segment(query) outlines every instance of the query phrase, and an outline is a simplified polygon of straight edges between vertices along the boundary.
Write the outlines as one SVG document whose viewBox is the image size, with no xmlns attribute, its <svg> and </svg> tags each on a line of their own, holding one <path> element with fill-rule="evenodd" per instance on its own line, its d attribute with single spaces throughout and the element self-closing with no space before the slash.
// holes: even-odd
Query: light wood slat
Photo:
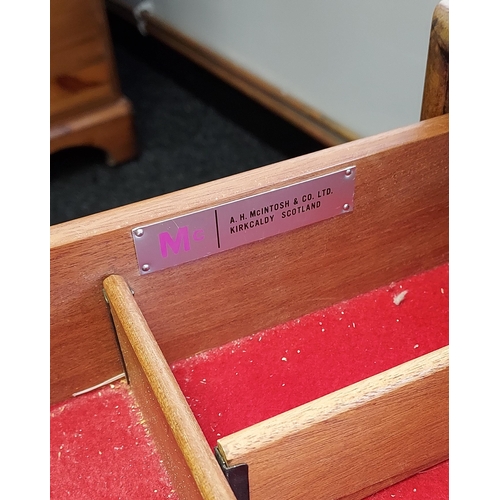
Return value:
<svg viewBox="0 0 500 500">
<path fill-rule="evenodd" d="M 441 116 L 404 128 L 334 147 L 91 216 L 51 227 L 51 401 L 56 402 L 119 374 L 121 367 L 112 327 L 101 293 L 102 279 L 111 274 L 121 274 L 136 293 L 136 299 L 169 363 L 174 361 L 303 315 L 433 267 L 448 261 L 448 116 Z M 353 164 L 357 166 L 354 209 L 351 213 L 183 265 L 143 276 L 139 274 L 131 232 L 133 227 L 185 214 L 336 171 Z"/>
<path fill-rule="evenodd" d="M 218 447 L 230 466 L 245 462 L 249 467 L 250 498 L 254 500 L 283 499 L 291 500 L 304 498 L 304 492 L 314 500 L 360 499 L 440 462 L 448 458 L 448 346 L 433 352 L 250 427 L 219 440 Z"/>
<path fill-rule="evenodd" d="M 193 489 L 182 462 L 188 466 L 203 500 L 235 500 L 233 493 L 218 464 L 186 400 L 162 354 L 125 280 L 121 276 L 112 275 L 104 280 L 104 289 L 111 308 L 131 386 L 138 398 L 150 400 L 145 404 L 142 400 L 141 409 L 151 423 L 168 469 L 173 472 L 176 483 L 184 483 L 182 498 L 191 499 L 201 498 Z M 168 443 L 167 449 L 163 448 L 170 432 L 174 437 L 182 456 L 177 452 L 172 456 L 172 442 Z M 153 412 L 158 403 L 162 413 Z"/>
</svg>

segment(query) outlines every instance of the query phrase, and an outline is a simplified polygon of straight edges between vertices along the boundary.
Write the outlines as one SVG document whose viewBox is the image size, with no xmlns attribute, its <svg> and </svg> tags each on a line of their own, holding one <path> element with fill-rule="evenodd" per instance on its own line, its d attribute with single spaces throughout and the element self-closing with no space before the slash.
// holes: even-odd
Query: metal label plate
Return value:
<svg viewBox="0 0 500 500">
<path fill-rule="evenodd" d="M 195 260 L 337 216 L 353 211 L 356 166 L 351 166 L 339 171 L 210 208 L 147 225 L 134 228 L 132 232 L 140 274 L 147 274 Z"/>
</svg>

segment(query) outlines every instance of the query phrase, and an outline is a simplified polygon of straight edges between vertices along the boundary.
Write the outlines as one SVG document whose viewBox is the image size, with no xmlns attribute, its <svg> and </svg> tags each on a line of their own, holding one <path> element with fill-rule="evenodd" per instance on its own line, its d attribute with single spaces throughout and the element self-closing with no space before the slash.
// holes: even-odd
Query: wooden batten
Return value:
<svg viewBox="0 0 500 500">
<path fill-rule="evenodd" d="M 249 472 L 250 499 L 255 500 L 266 500 L 271 498 L 302 499 L 307 491 L 307 497 L 317 500 L 357 500 L 365 497 L 447 459 L 449 439 L 448 432 L 448 346 L 428 354 L 223 438 L 218 441 L 218 449 L 229 465 L 247 463 Z"/>
<path fill-rule="evenodd" d="M 125 280 L 121 276 L 112 275 L 104 280 L 104 290 L 111 310 L 129 382 L 158 447 L 175 489 L 184 500 L 235 500 L 233 493 L 178 385 L 157 344 Z"/>
<path fill-rule="evenodd" d="M 169 363 L 342 301 L 448 261 L 448 119 L 445 115 L 389 132 L 351 142 L 98 214 L 51 227 L 51 403 L 59 401 L 121 373 L 122 369 L 108 310 L 102 300 L 102 280 L 110 274 L 122 275 L 135 292 L 135 297 Z M 135 227 L 182 215 L 334 172 L 356 164 L 354 210 L 350 213 L 192 262 L 143 276 L 139 273 L 131 231 Z"/>
</svg>

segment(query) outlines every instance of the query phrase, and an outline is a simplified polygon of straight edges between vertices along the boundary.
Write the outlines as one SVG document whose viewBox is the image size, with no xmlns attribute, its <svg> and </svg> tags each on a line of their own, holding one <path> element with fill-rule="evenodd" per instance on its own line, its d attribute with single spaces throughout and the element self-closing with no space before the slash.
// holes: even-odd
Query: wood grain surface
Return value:
<svg viewBox="0 0 500 500">
<path fill-rule="evenodd" d="M 105 9 L 103 0 L 74 0 L 70 2 L 63 0 L 51 0 L 50 5 L 50 106 L 51 124 L 114 101 L 121 96 Z"/>
<path fill-rule="evenodd" d="M 359 500 L 448 458 L 449 437 L 448 420 L 449 363 L 448 346 L 379 374 L 223 438 L 218 443 L 218 448 L 230 466 L 245 462 L 249 468 L 250 499 L 255 500 L 267 500 L 271 498 L 292 500 L 306 497 L 318 500 Z"/>
<path fill-rule="evenodd" d="M 137 149 L 135 133 L 133 125 L 133 112 L 131 102 L 121 94 L 105 7 L 104 0 L 53 0 L 50 4 L 50 152 L 53 153 L 63 149 L 76 146 L 95 147 L 105 151 L 107 164 L 111 166 L 131 159 L 136 155 Z"/>
<path fill-rule="evenodd" d="M 448 119 L 446 115 L 389 132 L 344 144 L 197 186 L 51 227 L 51 401 L 56 402 L 119 374 L 122 368 L 108 311 L 102 295 L 102 281 L 111 274 L 121 274 L 135 293 L 135 297 L 168 363 L 284 322 L 441 264 L 448 261 Z M 210 207 L 339 170 L 350 165 L 357 167 L 353 212 L 193 262 L 143 276 L 139 274 L 131 232 L 132 228 Z"/>
<path fill-rule="evenodd" d="M 188 404 L 153 336 L 124 279 L 119 276 L 110 276 L 104 280 L 104 288 L 113 316 L 129 382 L 134 393 L 140 402 L 140 408 L 154 437 L 175 489 L 183 500 L 193 500 L 201 498 L 205 500 L 235 500 L 233 493 Z"/>
</svg>

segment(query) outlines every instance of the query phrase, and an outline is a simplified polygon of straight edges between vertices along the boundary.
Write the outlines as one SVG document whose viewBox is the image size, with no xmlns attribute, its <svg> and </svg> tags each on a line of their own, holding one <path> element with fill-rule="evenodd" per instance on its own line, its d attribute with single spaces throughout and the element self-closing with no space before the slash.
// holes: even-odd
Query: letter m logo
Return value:
<svg viewBox="0 0 500 500">
<path fill-rule="evenodd" d="M 179 228 L 176 236 L 174 240 L 168 232 L 163 232 L 158 235 L 161 253 L 162 257 L 165 258 L 168 256 L 168 247 L 176 254 L 178 254 L 181 248 L 182 244 L 185 251 L 190 251 L 189 232 L 188 227 L 184 226 Z"/>
</svg>

